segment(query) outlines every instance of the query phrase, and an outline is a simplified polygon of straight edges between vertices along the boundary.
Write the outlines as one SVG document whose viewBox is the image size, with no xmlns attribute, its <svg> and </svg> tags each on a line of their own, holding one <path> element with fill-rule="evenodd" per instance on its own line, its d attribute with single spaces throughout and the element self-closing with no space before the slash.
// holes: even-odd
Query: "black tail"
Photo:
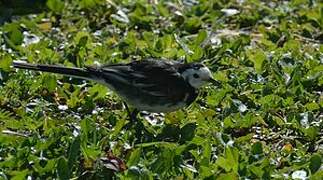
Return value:
<svg viewBox="0 0 323 180">
<path fill-rule="evenodd" d="M 71 67 L 66 67 L 54 65 L 35 64 L 32 64 L 21 61 L 15 61 L 13 62 L 13 66 L 14 68 L 25 69 L 33 70 L 37 71 L 50 72 L 74 77 L 79 78 L 91 80 L 95 80 L 95 78 L 93 78 L 93 74 L 88 72 L 88 70 L 86 69 Z"/>
</svg>

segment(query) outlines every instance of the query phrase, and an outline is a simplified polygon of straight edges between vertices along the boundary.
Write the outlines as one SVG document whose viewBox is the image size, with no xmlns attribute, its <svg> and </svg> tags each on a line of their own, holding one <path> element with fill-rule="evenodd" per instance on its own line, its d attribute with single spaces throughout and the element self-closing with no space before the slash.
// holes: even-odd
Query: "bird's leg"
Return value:
<svg viewBox="0 0 323 180">
<path fill-rule="evenodd" d="M 141 121 L 138 121 L 137 116 L 139 112 L 137 109 L 135 109 L 131 111 L 127 104 L 124 101 L 124 105 L 129 117 L 129 123 L 128 123 L 123 127 L 126 129 L 131 129 L 136 126 L 137 126 L 137 124 Z"/>
<path fill-rule="evenodd" d="M 128 114 L 130 119 L 132 122 L 137 121 L 137 116 L 140 111 L 136 109 L 135 109 L 132 111 L 130 111 L 130 109 L 126 103 L 124 101 L 124 105 Z"/>
<path fill-rule="evenodd" d="M 130 115 L 130 119 L 133 120 L 131 121 L 138 120 L 137 118 L 137 114 L 138 115 L 140 111 L 138 109 L 134 109 L 131 113 Z"/>
<path fill-rule="evenodd" d="M 129 116 L 130 120 L 130 122 L 123 127 L 126 129 L 135 129 L 135 134 L 134 134 L 137 140 L 135 140 L 141 142 L 144 133 L 145 134 L 150 134 L 145 127 L 145 126 L 142 121 L 138 120 L 137 117 L 137 115 L 141 112 L 137 109 L 134 109 L 131 111 L 127 104 L 124 101 L 124 105 L 127 112 Z"/>
</svg>

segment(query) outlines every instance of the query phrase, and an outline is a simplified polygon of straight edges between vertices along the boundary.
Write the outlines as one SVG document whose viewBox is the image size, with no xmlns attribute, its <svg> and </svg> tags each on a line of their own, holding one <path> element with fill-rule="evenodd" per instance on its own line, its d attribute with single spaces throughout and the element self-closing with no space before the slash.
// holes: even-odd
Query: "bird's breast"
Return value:
<svg viewBox="0 0 323 180">
<path fill-rule="evenodd" d="M 196 98 L 197 97 L 197 93 L 191 93 L 187 92 L 180 98 L 167 97 L 143 96 L 139 96 L 136 98 L 125 97 L 125 98 L 128 103 L 136 108 L 141 111 L 156 112 L 156 113 L 163 112 L 172 112 L 190 105 Z"/>
</svg>

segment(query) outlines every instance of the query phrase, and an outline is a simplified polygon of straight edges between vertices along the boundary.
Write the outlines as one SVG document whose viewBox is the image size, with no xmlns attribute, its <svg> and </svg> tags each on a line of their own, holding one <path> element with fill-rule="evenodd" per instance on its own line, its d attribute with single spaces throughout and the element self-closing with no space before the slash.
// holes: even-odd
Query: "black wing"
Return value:
<svg viewBox="0 0 323 180">
<path fill-rule="evenodd" d="M 134 61 L 130 63 L 126 64 L 116 64 L 103 66 L 99 69 L 101 77 L 108 84 L 120 94 L 124 96 L 140 96 L 153 97 L 156 99 L 151 99 L 152 101 L 157 100 L 164 100 L 168 102 L 176 102 L 181 101 L 186 97 L 188 92 L 194 92 L 195 94 L 195 89 L 190 86 L 183 78 L 178 71 L 178 69 L 182 64 L 172 61 L 145 60 L 143 61 Z"/>
</svg>

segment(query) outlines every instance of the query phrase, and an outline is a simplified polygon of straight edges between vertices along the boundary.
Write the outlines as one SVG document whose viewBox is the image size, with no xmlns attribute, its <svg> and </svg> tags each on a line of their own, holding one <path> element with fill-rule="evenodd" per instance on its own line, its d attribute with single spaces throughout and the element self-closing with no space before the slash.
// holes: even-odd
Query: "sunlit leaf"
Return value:
<svg viewBox="0 0 323 180">
<path fill-rule="evenodd" d="M 247 51 L 248 58 L 253 62 L 254 66 L 255 69 L 257 73 L 261 73 L 262 72 L 264 63 L 266 59 L 266 56 L 263 51 L 259 49 L 257 49 L 253 50 Z"/>
<path fill-rule="evenodd" d="M 64 2 L 60 0 L 48 0 L 46 4 L 48 7 L 50 9 L 55 12 L 59 13 L 63 11 L 64 7 Z"/>
<path fill-rule="evenodd" d="M 310 162 L 309 167 L 311 171 L 312 175 L 313 174 L 316 172 L 320 169 L 322 163 L 322 159 L 321 155 L 317 154 L 315 154 L 310 158 Z"/>
<path fill-rule="evenodd" d="M 11 70 L 10 69 L 10 67 L 12 63 L 12 59 L 10 55 L 6 54 L 5 54 L 1 56 L 0 54 L 0 69 L 7 71 Z"/>
</svg>

